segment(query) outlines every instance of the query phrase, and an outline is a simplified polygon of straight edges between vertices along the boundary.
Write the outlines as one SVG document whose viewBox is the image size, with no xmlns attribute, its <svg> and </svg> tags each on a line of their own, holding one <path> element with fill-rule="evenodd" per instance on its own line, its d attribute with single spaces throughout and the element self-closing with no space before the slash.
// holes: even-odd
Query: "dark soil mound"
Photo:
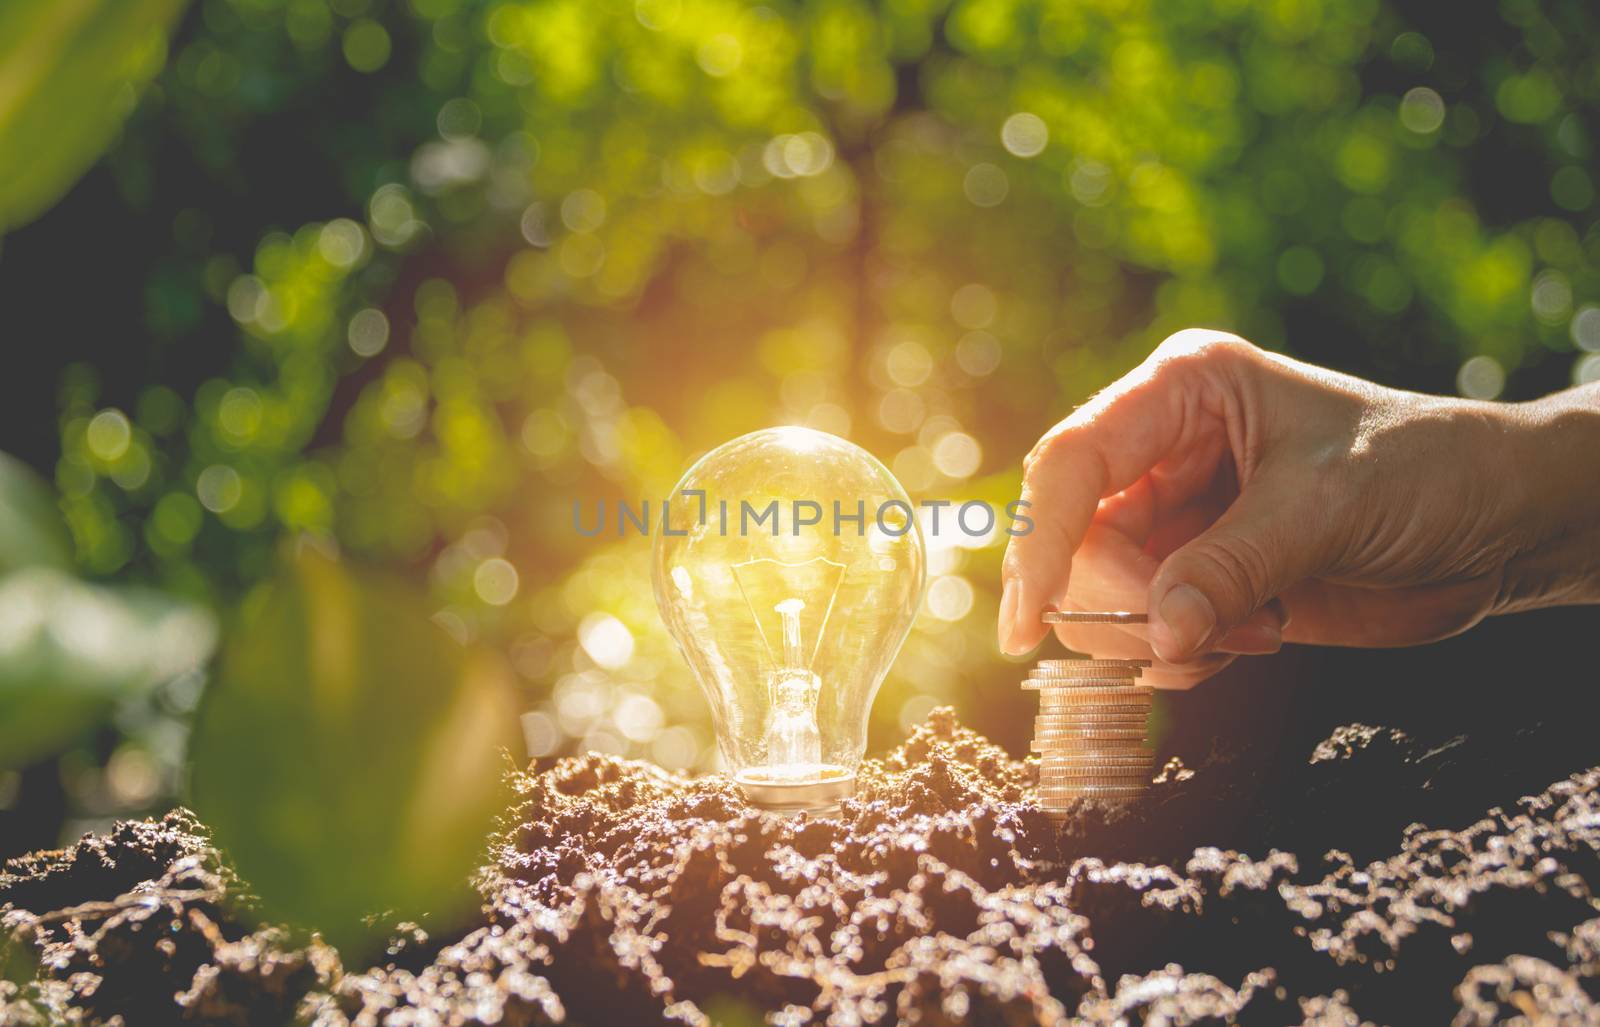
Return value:
<svg viewBox="0 0 1600 1027">
<path fill-rule="evenodd" d="M 280 1023 L 294 1015 L 319 1024 L 756 1022 L 801 1023 L 1155 1023 L 1600 1022 L 1600 901 L 1600 769 L 1586 770 L 1456 830 L 1402 824 L 1364 808 L 1373 793 L 1427 792 L 1446 758 L 1394 731 L 1350 725 L 1319 746 L 1283 790 L 1301 799 L 1239 816 L 1229 797 L 1243 786 L 1226 759 L 1192 772 L 1171 764 L 1144 804 L 1128 811 L 1086 806 L 1060 830 L 1027 802 L 1034 765 L 1015 761 L 940 710 L 888 758 L 864 766 L 862 794 L 837 822 L 758 816 L 723 779 L 685 780 L 643 764 L 592 755 L 516 776 L 518 796 L 476 882 L 484 898 L 482 923 L 465 935 L 435 940 L 410 924 L 397 929 L 385 966 L 347 969 L 331 949 L 249 926 L 247 895 L 185 810 L 9 864 L 0 891 L 16 984 L 0 983 L 0 1022 Z M 1241 837 L 1295 843 L 1295 851 L 1261 849 L 1250 855 L 1195 844 Z M 1447 758 L 1472 763 L 1488 757 L 1463 742 Z"/>
</svg>

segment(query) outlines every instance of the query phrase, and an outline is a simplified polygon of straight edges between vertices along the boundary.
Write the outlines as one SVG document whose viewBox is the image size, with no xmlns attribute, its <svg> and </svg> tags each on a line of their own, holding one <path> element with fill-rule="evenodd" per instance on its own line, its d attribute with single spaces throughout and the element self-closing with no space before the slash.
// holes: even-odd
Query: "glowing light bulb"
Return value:
<svg viewBox="0 0 1600 1027">
<path fill-rule="evenodd" d="M 755 432 L 715 448 L 688 470 L 673 493 L 654 549 L 654 586 L 662 617 L 708 697 L 723 758 L 751 802 L 770 809 L 826 811 L 854 792 L 856 769 L 865 751 L 869 708 L 912 623 L 925 585 L 925 554 L 921 531 L 905 492 L 883 464 L 843 438 L 792 426 Z"/>
</svg>

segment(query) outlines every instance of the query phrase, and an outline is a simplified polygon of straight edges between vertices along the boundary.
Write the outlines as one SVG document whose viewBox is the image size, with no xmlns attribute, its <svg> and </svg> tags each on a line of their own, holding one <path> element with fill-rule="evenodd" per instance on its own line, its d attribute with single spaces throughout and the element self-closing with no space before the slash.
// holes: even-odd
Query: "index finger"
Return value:
<svg viewBox="0 0 1600 1027">
<path fill-rule="evenodd" d="M 1069 587 L 1072 557 L 1082 542 L 1101 499 L 1131 486 L 1165 456 L 1182 448 L 1197 433 L 1202 417 L 1195 356 L 1219 343 L 1242 343 L 1235 336 L 1204 330 L 1188 330 L 1168 338 L 1141 365 L 1085 403 L 1042 437 L 1025 460 L 1021 499 L 1034 528 L 1010 538 L 1002 567 L 1004 583 L 999 630 L 1001 650 L 1015 656 L 1035 647 L 1048 631 L 1040 618 L 1043 610 L 1060 602 Z"/>
</svg>

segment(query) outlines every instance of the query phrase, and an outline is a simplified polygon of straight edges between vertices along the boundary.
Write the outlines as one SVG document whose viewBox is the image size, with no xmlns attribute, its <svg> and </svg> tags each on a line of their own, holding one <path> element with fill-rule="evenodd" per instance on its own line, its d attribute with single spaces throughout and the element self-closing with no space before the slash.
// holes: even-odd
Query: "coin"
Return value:
<svg viewBox="0 0 1600 1027">
<path fill-rule="evenodd" d="M 1078 689 L 1062 690 L 1050 690 L 1038 689 L 1041 713 L 1045 708 L 1060 708 L 1076 711 L 1097 710 L 1105 706 L 1124 705 L 1138 708 L 1142 712 L 1148 710 L 1152 704 L 1150 693 L 1127 689 L 1119 689 L 1109 686 L 1092 686 Z"/>
<path fill-rule="evenodd" d="M 1117 770 L 1130 767 L 1149 767 L 1154 765 L 1154 755 L 1148 752 L 1116 753 L 1103 751 L 1049 753 L 1041 760 L 1041 772 L 1047 773 L 1055 770 L 1078 769 L 1096 769 Z"/>
<path fill-rule="evenodd" d="M 1045 610 L 1042 615 L 1042 623 L 1051 624 L 1069 623 L 1080 624 L 1143 624 L 1148 622 L 1147 614 L 1116 611 L 1065 611 Z"/>
<path fill-rule="evenodd" d="M 1061 788 L 1078 787 L 1086 785 L 1139 785 L 1147 783 L 1152 776 L 1148 768 L 1133 768 L 1125 770 L 1110 772 L 1090 772 L 1071 774 L 1058 774 L 1040 777 L 1038 788 Z"/>
<path fill-rule="evenodd" d="M 1080 725 L 1058 726 L 1054 728 L 1034 728 L 1034 742 L 1053 742 L 1059 739 L 1075 739 L 1075 737 L 1097 737 L 1107 742 L 1143 742 L 1147 729 L 1142 723 L 1123 725 L 1115 723 L 1093 723 L 1093 725 Z"/>
<path fill-rule="evenodd" d="M 1059 775 L 1041 779 L 1037 787 L 1042 790 L 1057 791 L 1071 788 L 1116 786 L 1125 787 L 1141 786 L 1148 783 L 1150 779 L 1149 772 L 1140 770 L 1130 770 L 1122 772 L 1076 775 Z"/>
<path fill-rule="evenodd" d="M 1046 735 L 1037 735 L 1031 743 L 1031 750 L 1043 754 L 1071 751 L 1091 751 L 1098 747 L 1110 745 L 1140 745 L 1148 741 L 1143 728 L 1130 729 L 1105 729 L 1070 732 L 1064 731 Z"/>
<path fill-rule="evenodd" d="M 1129 712 L 1144 713 L 1151 708 L 1152 700 L 1148 692 L 1106 687 L 1086 687 L 1081 689 L 1063 690 L 1040 690 L 1039 703 L 1040 712 L 1061 710 L 1068 711 L 1102 711 L 1109 707 L 1127 707 Z"/>
<path fill-rule="evenodd" d="M 1144 727 L 1148 719 L 1149 707 L 1134 705 L 1112 705 L 1077 709 L 1070 707 L 1042 707 L 1035 719 L 1035 728 L 1055 729 L 1065 727 L 1128 726 Z"/>
<path fill-rule="evenodd" d="M 1104 802 L 1129 802 L 1141 799 L 1147 790 L 1142 787 L 1122 787 L 1106 789 L 1077 789 L 1056 793 L 1040 792 L 1040 804 L 1048 813 L 1052 806 L 1064 806 L 1073 800 L 1092 799 Z"/>
<path fill-rule="evenodd" d="M 1053 668 L 1035 668 L 1025 678 L 1029 680 L 1061 680 L 1070 681 L 1088 679 L 1134 680 L 1142 677 L 1142 672 L 1137 668 L 1086 667 L 1079 669 Z"/>
<path fill-rule="evenodd" d="M 1091 711 L 1098 713 L 1150 713 L 1150 697 L 1131 691 L 1114 691 L 1108 688 L 1086 688 L 1079 694 L 1042 693 L 1038 698 L 1038 711 L 1044 715 L 1056 713 L 1081 713 Z"/>
<path fill-rule="evenodd" d="M 1136 698 L 1118 698 L 1108 701 L 1077 704 L 1064 701 L 1047 705 L 1042 703 L 1035 718 L 1036 724 L 1042 723 L 1070 722 L 1077 723 L 1110 719 L 1120 720 L 1130 719 L 1142 725 L 1148 718 L 1151 704 L 1138 702 Z"/>
<path fill-rule="evenodd" d="M 1054 788 L 1038 790 L 1038 794 L 1042 803 L 1063 803 L 1071 799 L 1084 798 L 1119 799 L 1132 799 L 1141 797 L 1146 790 L 1144 786 L 1133 784 L 1110 785 Z"/>
<path fill-rule="evenodd" d="M 1073 696 L 1084 691 L 1108 691 L 1112 689 L 1126 696 L 1148 696 L 1156 691 L 1148 685 L 1141 685 L 1132 678 L 1079 678 L 1072 680 L 1060 678 L 1025 678 L 1022 682 L 1022 691 L 1037 691 L 1042 699 L 1047 696 Z"/>
<path fill-rule="evenodd" d="M 1103 675 L 1092 675 L 1030 674 L 1019 683 L 1026 690 L 1060 690 L 1065 691 L 1088 687 L 1150 690 L 1153 686 L 1140 683 L 1135 676 Z"/>
<path fill-rule="evenodd" d="M 1066 788 L 1099 785 L 1116 785 L 1125 786 L 1148 783 L 1150 776 L 1147 772 L 1133 767 L 1098 774 L 1066 775 L 1059 774 L 1040 779 L 1036 786 L 1043 789 L 1057 790 Z"/>
<path fill-rule="evenodd" d="M 1040 712 L 1063 710 L 1073 712 L 1090 712 L 1109 706 L 1126 706 L 1135 707 L 1142 713 L 1147 712 L 1152 704 L 1152 695 L 1148 689 L 1121 688 L 1105 684 L 1096 684 L 1079 688 L 1059 689 L 1024 689 L 1037 692 Z"/>
<path fill-rule="evenodd" d="M 1080 735 L 1073 737 L 1059 737 L 1040 742 L 1031 743 L 1031 750 L 1039 754 L 1041 758 L 1065 754 L 1093 753 L 1105 751 L 1108 746 L 1139 746 L 1147 739 L 1141 734 L 1134 737 L 1124 738 L 1110 738 Z"/>
<path fill-rule="evenodd" d="M 1051 729 L 1108 726 L 1124 726 L 1145 727 L 1147 718 L 1144 710 L 1127 713 L 1102 712 L 1093 709 L 1068 713 L 1062 712 L 1041 713 L 1035 717 L 1035 729 Z"/>
<path fill-rule="evenodd" d="M 1037 783 L 1041 787 L 1074 787 L 1081 784 L 1142 784 L 1150 779 L 1150 766 L 1117 766 L 1117 768 L 1101 769 L 1084 766 L 1054 773 L 1039 774 Z"/>
<path fill-rule="evenodd" d="M 1045 782 L 1072 780 L 1080 780 L 1086 778 L 1114 778 L 1139 777 L 1149 775 L 1153 764 L 1148 761 L 1141 764 L 1134 764 L 1107 766 L 1097 764 L 1089 765 L 1049 768 L 1041 770 L 1039 780 Z"/>
<path fill-rule="evenodd" d="M 1083 686 L 1120 687 L 1134 687 L 1128 679 L 1116 678 L 1035 678 L 1030 676 L 1023 681 L 1021 687 L 1025 690 L 1059 689 L 1065 690 Z"/>
<path fill-rule="evenodd" d="M 1061 666 L 1068 667 L 1115 667 L 1148 668 L 1153 666 L 1153 661 L 1148 659 L 1068 658 L 1044 659 L 1036 662 L 1035 667 L 1045 669 Z"/>
<path fill-rule="evenodd" d="M 1077 798 L 1122 799 L 1132 799 L 1141 797 L 1146 790 L 1142 785 L 1126 784 L 1111 785 L 1071 787 L 1057 789 L 1039 789 L 1039 795 L 1043 802 L 1060 802 Z"/>
<path fill-rule="evenodd" d="M 1142 726 L 1148 721 L 1151 706 L 1133 701 L 1125 702 L 1118 700 L 1114 702 L 1079 705 L 1064 704 L 1042 705 L 1034 718 L 1036 727 L 1085 726 L 1114 723 Z"/>
<path fill-rule="evenodd" d="M 1071 728 L 1087 728 L 1125 721 L 1129 725 L 1142 727 L 1150 714 L 1150 702 L 1143 705 L 1133 702 L 1117 702 L 1117 704 L 1097 704 L 1080 707 L 1073 705 L 1043 705 L 1038 708 L 1038 717 L 1034 717 L 1034 729 L 1040 728 L 1039 717 L 1051 717 L 1045 723 L 1046 728 L 1060 728 L 1065 725 Z M 1066 717 L 1067 721 L 1060 721 L 1060 717 Z"/>
<path fill-rule="evenodd" d="M 1075 711 L 1095 709 L 1107 705 L 1124 705 L 1138 707 L 1141 711 L 1148 710 L 1152 703 L 1152 696 L 1150 690 L 1121 687 L 1107 684 L 1097 684 L 1074 688 L 1024 689 L 1037 692 L 1041 711 L 1047 707 L 1064 707 Z"/>
<path fill-rule="evenodd" d="M 1058 800 L 1071 797 L 1101 797 L 1109 795 L 1118 795 L 1132 797 L 1142 794 L 1145 788 L 1144 779 L 1138 781 L 1130 780 L 1122 781 L 1088 782 L 1081 784 L 1070 784 L 1043 786 L 1039 788 L 1038 793 L 1043 801 Z"/>
<path fill-rule="evenodd" d="M 1151 774 L 1151 765 L 1131 766 L 1103 768 L 1086 766 L 1043 771 L 1038 780 L 1043 784 L 1081 782 L 1087 779 L 1115 779 L 1121 781 L 1127 779 L 1147 780 Z"/>
<path fill-rule="evenodd" d="M 1030 675 L 1021 680 L 1023 687 L 1038 690 L 1048 690 L 1052 689 L 1067 690 L 1085 687 L 1112 687 L 1122 689 L 1135 689 L 1148 693 L 1152 691 L 1154 686 L 1140 682 L 1136 676 L 1102 675 L 1080 675 L 1074 676 L 1054 674 Z"/>
<path fill-rule="evenodd" d="M 1098 743 L 1116 743 L 1139 744 L 1145 740 L 1145 732 L 1141 729 L 1122 731 L 1085 732 L 1073 737 L 1065 735 L 1048 738 L 1036 738 L 1031 744 L 1032 751 L 1044 754 L 1069 749 L 1077 738 Z"/>
<path fill-rule="evenodd" d="M 1111 697 L 1106 700 L 1148 705 L 1153 695 L 1153 688 L 1127 683 L 1095 681 L 1064 685 L 1057 683 L 1033 683 L 1034 687 L 1024 686 L 1024 690 L 1037 692 L 1040 703 L 1081 705 L 1099 701 L 1098 696 Z"/>
<path fill-rule="evenodd" d="M 1075 675 L 1089 673 L 1108 674 L 1116 676 L 1136 676 L 1142 673 L 1144 668 L 1132 664 L 1110 663 L 1099 661 L 1053 661 L 1036 663 L 1031 669 L 1034 674 L 1062 674 Z"/>
</svg>

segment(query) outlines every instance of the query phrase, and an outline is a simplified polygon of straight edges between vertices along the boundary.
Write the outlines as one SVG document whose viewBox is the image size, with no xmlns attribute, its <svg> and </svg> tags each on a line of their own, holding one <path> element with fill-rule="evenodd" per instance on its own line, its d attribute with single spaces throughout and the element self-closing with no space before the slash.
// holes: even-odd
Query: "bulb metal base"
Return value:
<svg viewBox="0 0 1600 1027">
<path fill-rule="evenodd" d="M 737 773 L 734 780 L 750 803 L 764 810 L 781 814 L 835 815 L 839 813 L 841 800 L 854 796 L 856 789 L 855 772 L 837 766 L 820 767 L 818 775 L 800 780 L 782 777 L 773 773 L 767 768 L 753 768 Z"/>
</svg>

